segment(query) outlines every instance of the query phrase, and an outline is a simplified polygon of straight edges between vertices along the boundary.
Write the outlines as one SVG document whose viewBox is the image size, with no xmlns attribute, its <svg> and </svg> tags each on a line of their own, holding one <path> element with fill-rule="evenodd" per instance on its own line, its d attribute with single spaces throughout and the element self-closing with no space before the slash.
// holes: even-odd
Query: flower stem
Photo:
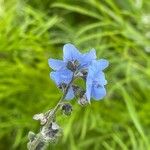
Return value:
<svg viewBox="0 0 150 150">
<path fill-rule="evenodd" d="M 51 123 L 55 118 L 55 116 L 61 104 L 65 98 L 67 94 L 69 89 L 73 82 L 75 77 L 74 74 L 76 73 L 74 73 L 72 78 L 71 80 L 67 85 L 64 91 L 64 93 L 56 105 L 52 111 L 47 111 L 49 112 L 47 117 L 47 121 L 45 125 L 42 126 L 46 129 L 48 129 Z M 36 138 L 28 143 L 28 150 L 45 150 L 45 149 L 47 146 L 48 142 L 46 141 L 40 131 L 36 136 Z"/>
</svg>

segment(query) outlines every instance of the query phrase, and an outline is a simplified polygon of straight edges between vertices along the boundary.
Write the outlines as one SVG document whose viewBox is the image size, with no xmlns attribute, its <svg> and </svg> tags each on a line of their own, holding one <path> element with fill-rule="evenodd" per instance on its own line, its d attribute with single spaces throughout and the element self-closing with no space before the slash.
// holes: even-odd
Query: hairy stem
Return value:
<svg viewBox="0 0 150 150">
<path fill-rule="evenodd" d="M 46 123 L 43 127 L 46 129 L 48 129 L 51 123 L 55 118 L 55 116 L 61 104 L 65 98 L 67 94 L 69 89 L 73 82 L 75 77 L 73 73 L 73 76 L 71 80 L 67 86 L 66 87 L 64 91 L 64 93 L 56 105 L 52 111 L 49 111 L 47 118 L 47 122 Z M 40 131 L 36 136 L 36 137 L 32 142 L 31 140 L 28 144 L 28 149 L 31 150 L 44 150 L 46 147 L 48 143 L 46 141 Z"/>
</svg>

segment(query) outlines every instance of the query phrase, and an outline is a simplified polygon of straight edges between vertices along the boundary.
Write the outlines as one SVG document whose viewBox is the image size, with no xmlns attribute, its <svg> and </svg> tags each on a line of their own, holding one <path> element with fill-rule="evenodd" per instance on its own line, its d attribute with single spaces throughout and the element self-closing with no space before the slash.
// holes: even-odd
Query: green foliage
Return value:
<svg viewBox="0 0 150 150">
<path fill-rule="evenodd" d="M 98 58 L 107 58 L 110 62 L 110 66 L 106 71 L 108 83 L 107 87 L 108 95 L 104 100 L 98 102 L 93 101 L 91 105 L 84 108 L 80 107 L 75 101 L 72 102 L 74 107 L 72 115 L 68 117 L 62 116 L 58 118 L 58 122 L 63 125 L 64 133 L 63 137 L 57 144 L 51 145 L 49 149 L 68 150 L 85 150 L 89 149 L 98 150 L 102 149 L 107 150 L 114 150 L 119 149 L 126 150 L 130 149 L 135 150 L 149 150 L 150 144 L 150 110 L 149 112 L 150 103 L 149 99 L 150 95 L 150 59 L 149 55 L 150 51 L 150 11 L 150 2 L 146 0 L 140 0 L 136 1 L 128 0 L 110 0 L 106 1 L 102 0 L 82 0 L 75 1 L 61 0 L 51 1 L 47 0 L 43 1 L 39 0 L 26 1 L 20 0 L 13 0 L 7 1 L 0 0 L 0 149 L 3 150 L 26 150 L 27 134 L 29 130 L 37 131 L 39 127 L 38 123 L 32 120 L 32 116 L 37 113 L 48 110 L 56 104 L 61 94 L 58 90 L 53 82 L 49 79 L 49 68 L 47 62 L 50 57 L 60 58 L 62 53 L 61 50 L 64 43 L 71 42 L 83 51 L 93 48 L 97 50 Z"/>
</svg>

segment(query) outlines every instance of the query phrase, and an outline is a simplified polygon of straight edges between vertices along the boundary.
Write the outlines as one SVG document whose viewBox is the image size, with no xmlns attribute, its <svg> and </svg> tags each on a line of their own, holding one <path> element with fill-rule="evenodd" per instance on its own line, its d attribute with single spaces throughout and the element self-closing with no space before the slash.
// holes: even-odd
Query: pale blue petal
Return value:
<svg viewBox="0 0 150 150">
<path fill-rule="evenodd" d="M 60 70 L 62 71 L 51 72 L 50 75 L 51 79 L 54 80 L 57 85 L 61 84 L 62 83 L 66 83 L 67 84 L 71 81 L 73 74 L 70 70 Z"/>
<path fill-rule="evenodd" d="M 63 79 L 63 82 L 68 84 L 71 80 L 73 76 L 73 72 L 69 70 L 64 70 L 57 73 L 61 74 L 60 75 L 62 81 Z"/>
<path fill-rule="evenodd" d="M 93 86 L 92 91 L 92 96 L 95 100 L 99 100 L 103 98 L 106 94 L 106 91 L 104 87 L 102 86 L 100 86 L 96 87 L 98 86 Z"/>
<path fill-rule="evenodd" d="M 59 70 L 67 68 L 66 67 L 66 63 L 61 60 L 53 59 L 49 59 L 48 62 L 49 66 L 54 70 Z"/>
<path fill-rule="evenodd" d="M 95 60 L 96 58 L 96 54 L 95 49 L 93 49 L 89 52 L 81 55 L 83 56 L 80 57 L 80 59 L 81 68 L 85 67 L 84 68 L 89 66 L 91 64 L 92 60 Z"/>
<path fill-rule="evenodd" d="M 109 63 L 108 61 L 104 59 L 99 59 L 101 60 L 97 60 L 97 69 L 102 70 L 103 70 L 108 67 Z"/>
<path fill-rule="evenodd" d="M 72 87 L 70 87 L 67 94 L 65 98 L 66 100 L 70 100 L 74 98 L 74 92 Z"/>
<path fill-rule="evenodd" d="M 61 81 L 58 73 L 56 72 L 51 72 L 50 74 L 50 78 L 58 85 L 62 82 Z"/>
<path fill-rule="evenodd" d="M 90 102 L 91 95 L 92 85 L 93 81 L 92 78 L 88 75 L 86 79 L 86 93 L 85 93 L 88 100 Z"/>
<path fill-rule="evenodd" d="M 88 77 L 90 79 L 91 77 L 92 81 L 95 77 L 96 72 L 97 74 L 97 69 L 96 71 L 94 67 L 90 65 L 88 69 L 87 79 Z"/>
<path fill-rule="evenodd" d="M 101 78 L 104 79 L 105 77 L 102 71 L 98 69 L 96 69 L 98 68 L 93 65 L 95 63 L 91 63 L 93 64 L 89 66 L 88 71 L 87 77 L 88 79 L 92 79 L 94 82 L 94 80 L 97 81 Z"/>
<path fill-rule="evenodd" d="M 107 84 L 107 80 L 105 78 L 105 74 L 101 71 L 102 72 L 97 72 L 97 74 L 96 74 L 94 79 L 92 79 L 98 83 L 98 84 L 102 85 L 106 85 Z"/>
<path fill-rule="evenodd" d="M 73 45 L 69 43 L 67 44 L 65 44 L 63 48 L 63 56 L 64 54 L 63 58 L 65 62 L 76 60 L 78 60 L 79 56 L 80 58 L 80 53 L 77 48 Z"/>
</svg>

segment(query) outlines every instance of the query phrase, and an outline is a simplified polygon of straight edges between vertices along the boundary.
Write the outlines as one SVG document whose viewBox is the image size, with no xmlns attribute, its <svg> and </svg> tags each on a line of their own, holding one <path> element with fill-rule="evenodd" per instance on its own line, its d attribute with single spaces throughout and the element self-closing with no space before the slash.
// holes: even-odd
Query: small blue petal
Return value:
<svg viewBox="0 0 150 150">
<path fill-rule="evenodd" d="M 54 71 L 50 73 L 50 76 L 52 80 L 54 80 L 57 85 L 58 85 L 62 83 L 66 83 L 67 84 L 71 81 L 73 74 L 70 70 L 60 70 L 62 71 L 58 71 L 54 72 Z"/>
<path fill-rule="evenodd" d="M 65 44 L 63 48 L 63 52 L 64 56 L 63 58 L 65 62 L 76 60 L 78 60 L 78 59 L 80 55 L 80 53 L 77 48 L 73 45 L 69 43 L 67 44 Z"/>
<path fill-rule="evenodd" d="M 95 74 L 99 71 L 95 69 L 96 68 L 92 66 L 94 65 L 90 65 L 88 69 L 88 73 L 87 78 L 91 78 L 93 80 L 95 78 Z"/>
<path fill-rule="evenodd" d="M 95 80 L 98 84 L 102 85 L 106 85 L 107 83 L 107 79 L 106 81 L 105 76 L 103 72 L 101 71 L 102 72 L 98 72 L 95 77 L 94 82 Z"/>
<path fill-rule="evenodd" d="M 49 66 L 54 70 L 59 70 L 67 68 L 66 67 L 66 63 L 61 60 L 53 59 L 49 59 L 48 62 Z"/>
<path fill-rule="evenodd" d="M 108 61 L 104 59 L 99 59 L 101 60 L 95 60 L 92 62 L 92 66 L 97 70 L 103 70 L 108 67 L 109 63 Z"/>
<path fill-rule="evenodd" d="M 58 74 L 55 72 L 51 72 L 50 74 L 50 78 L 54 81 L 55 81 L 55 82 L 58 86 L 61 82 L 59 74 Z"/>
<path fill-rule="evenodd" d="M 82 55 L 79 59 L 80 59 L 81 67 L 81 68 L 85 67 L 84 68 L 89 66 L 91 64 L 92 60 L 95 60 L 96 58 L 96 54 L 95 49 L 92 49 L 90 52 L 83 54 Z"/>
<path fill-rule="evenodd" d="M 92 86 L 93 82 L 93 77 L 92 79 L 93 75 L 93 72 L 89 71 L 87 76 L 86 79 L 86 96 L 88 100 L 89 101 L 90 101 L 91 95 Z"/>
<path fill-rule="evenodd" d="M 99 100 L 103 98 L 106 94 L 106 91 L 104 87 L 102 86 L 97 86 L 99 87 L 93 86 L 91 94 L 92 94 L 92 96 L 95 100 Z"/>
<path fill-rule="evenodd" d="M 66 100 L 70 100 L 74 98 L 74 92 L 72 87 L 70 87 L 67 94 L 65 98 Z"/>
</svg>

